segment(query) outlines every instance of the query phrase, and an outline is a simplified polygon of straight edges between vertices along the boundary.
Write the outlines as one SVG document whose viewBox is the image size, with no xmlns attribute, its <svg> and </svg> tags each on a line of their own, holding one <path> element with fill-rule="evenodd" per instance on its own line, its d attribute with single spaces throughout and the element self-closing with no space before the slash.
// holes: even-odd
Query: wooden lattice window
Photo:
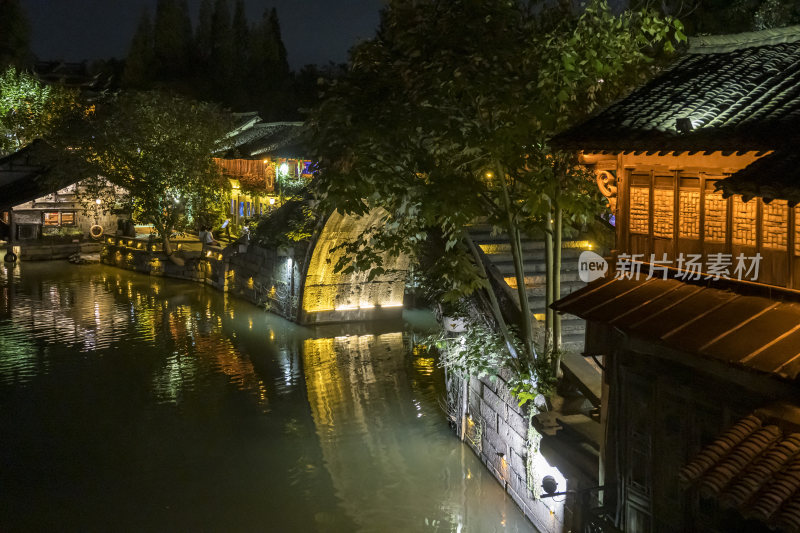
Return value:
<svg viewBox="0 0 800 533">
<path fill-rule="evenodd" d="M 649 188 L 641 187 L 631 187 L 630 192 L 630 232 L 640 234 L 649 234 L 649 206 L 650 192 Z"/>
<path fill-rule="evenodd" d="M 704 237 L 707 242 L 725 242 L 726 237 L 727 215 L 727 200 L 724 199 L 721 192 L 714 192 L 707 190 L 705 194 L 705 218 Z"/>
<path fill-rule="evenodd" d="M 71 212 L 61 212 L 61 226 L 76 226 L 76 216 L 75 212 L 69 211 Z"/>
<path fill-rule="evenodd" d="M 60 221 L 59 212 L 44 212 L 43 215 L 43 226 L 60 226 Z"/>
<path fill-rule="evenodd" d="M 794 241 L 795 255 L 800 255 L 800 224 L 797 223 L 800 221 L 800 206 L 795 207 Z"/>
<path fill-rule="evenodd" d="M 699 239 L 700 235 L 700 208 L 701 200 L 699 184 L 700 185 L 699 177 L 689 177 L 681 176 L 679 179 L 679 186 L 678 211 L 678 233 L 680 238 L 695 239 Z"/>
<path fill-rule="evenodd" d="M 665 238 L 672 238 L 674 229 L 674 193 L 673 189 L 655 188 L 654 193 L 654 236 Z"/>
<path fill-rule="evenodd" d="M 763 207 L 762 224 L 762 242 L 764 247 L 783 251 L 787 251 L 788 241 L 788 202 L 781 200 L 775 200 L 767 204 L 765 203 Z"/>
<path fill-rule="evenodd" d="M 756 224 L 757 202 L 752 200 L 748 202 L 744 202 L 741 196 L 736 195 L 733 200 L 732 215 L 732 241 L 734 245 L 752 246 L 756 246 Z"/>
</svg>

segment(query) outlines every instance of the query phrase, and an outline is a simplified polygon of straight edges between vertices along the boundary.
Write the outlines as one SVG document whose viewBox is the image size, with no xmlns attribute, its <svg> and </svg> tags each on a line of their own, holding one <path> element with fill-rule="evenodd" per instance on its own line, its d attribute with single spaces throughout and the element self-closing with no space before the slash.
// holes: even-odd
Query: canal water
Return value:
<svg viewBox="0 0 800 533">
<path fill-rule="evenodd" d="M 266 531 L 270 532 L 431 531 L 530 531 L 534 530 L 470 450 L 453 435 L 442 410 L 443 376 L 435 361 L 409 352 L 409 330 L 430 327 L 429 315 L 408 313 L 404 322 L 307 330 L 268 314 L 257 307 L 196 284 L 154 278 L 98 265 L 80 266 L 52 262 L 0 267 L 0 531 Z"/>
</svg>

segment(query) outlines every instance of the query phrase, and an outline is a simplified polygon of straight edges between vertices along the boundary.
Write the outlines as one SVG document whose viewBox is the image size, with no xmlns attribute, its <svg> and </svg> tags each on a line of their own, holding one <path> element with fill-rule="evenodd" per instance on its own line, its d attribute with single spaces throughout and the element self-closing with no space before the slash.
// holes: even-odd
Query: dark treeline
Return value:
<svg viewBox="0 0 800 533">
<path fill-rule="evenodd" d="M 247 19 L 243 0 L 203 0 L 199 10 L 197 27 L 193 27 L 186 0 L 159 0 L 155 15 L 143 12 L 131 45 L 122 78 L 123 87 L 143 89 L 168 88 L 202 100 L 214 101 L 234 110 L 258 110 L 265 120 L 279 120 L 300 118 L 299 108 L 312 106 L 316 97 L 315 84 L 321 73 L 315 66 L 307 66 L 297 75 L 290 70 L 276 9 L 267 9 L 259 20 L 252 22 Z"/>
<path fill-rule="evenodd" d="M 159 0 L 155 13 L 143 12 L 131 41 L 128 57 L 122 61 L 114 59 L 95 61 L 85 67 L 87 76 L 99 75 L 108 80 L 107 89 L 166 89 L 200 100 L 214 102 L 234 111 L 258 111 L 265 120 L 299 120 L 303 118 L 302 110 L 315 106 L 318 96 L 317 82 L 320 77 L 337 76 L 343 66 L 333 64 L 322 67 L 307 65 L 298 72 L 292 72 L 287 61 L 287 51 L 282 39 L 279 19 L 275 9 L 267 9 L 258 21 L 247 20 L 243 0 L 202 0 L 195 28 L 186 0 Z M 19 0 L 0 0 L 0 72 L 8 66 L 35 70 L 37 59 L 32 52 L 30 23 Z"/>
<path fill-rule="evenodd" d="M 630 6 L 636 8 L 649 7 L 657 10 L 664 14 L 677 17 L 685 24 L 687 35 L 724 34 L 763 30 L 800 23 L 800 3 L 796 0 L 628 0 L 622 3 L 622 7 Z"/>
</svg>

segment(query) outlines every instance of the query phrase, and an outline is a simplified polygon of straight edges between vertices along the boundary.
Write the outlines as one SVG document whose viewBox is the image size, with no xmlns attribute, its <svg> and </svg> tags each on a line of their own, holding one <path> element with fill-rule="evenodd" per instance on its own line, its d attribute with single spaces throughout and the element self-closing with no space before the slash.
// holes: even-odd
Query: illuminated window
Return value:
<svg viewBox="0 0 800 533">
<path fill-rule="evenodd" d="M 59 213 L 57 212 L 44 212 L 43 215 L 43 226 L 57 226 L 60 224 Z"/>
<path fill-rule="evenodd" d="M 76 221 L 75 212 L 61 212 L 61 226 L 76 226 Z"/>
<path fill-rule="evenodd" d="M 733 244 L 737 245 L 756 246 L 756 225 L 757 201 L 744 202 L 740 196 L 735 196 L 733 201 L 732 218 L 732 238 Z"/>
<path fill-rule="evenodd" d="M 672 189 L 666 189 L 658 188 L 654 190 L 654 232 L 655 237 L 668 238 L 673 238 L 674 206 L 674 194 Z"/>
<path fill-rule="evenodd" d="M 727 208 L 728 202 L 723 197 L 721 192 L 712 192 L 713 182 L 707 182 L 705 197 L 705 223 L 704 234 L 706 242 L 725 242 L 727 230 Z"/>
<path fill-rule="evenodd" d="M 632 233 L 645 234 L 649 234 L 649 206 L 650 192 L 648 188 L 640 187 L 632 187 L 630 191 L 630 230 Z"/>
<path fill-rule="evenodd" d="M 789 213 L 788 202 L 781 200 L 775 200 L 769 203 L 765 203 L 763 207 L 762 232 L 762 241 L 764 247 L 783 251 L 786 251 L 788 242 L 788 215 Z"/>
</svg>

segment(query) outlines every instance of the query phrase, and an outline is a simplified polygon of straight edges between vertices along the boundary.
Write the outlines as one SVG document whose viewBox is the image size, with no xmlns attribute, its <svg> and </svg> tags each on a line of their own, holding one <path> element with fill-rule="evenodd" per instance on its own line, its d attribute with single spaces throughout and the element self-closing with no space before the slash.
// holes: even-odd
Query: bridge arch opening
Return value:
<svg viewBox="0 0 800 533">
<path fill-rule="evenodd" d="M 396 318 L 402 315 L 405 286 L 411 259 L 406 256 L 394 257 L 384 254 L 384 265 L 386 273 L 369 280 L 369 272 L 339 273 L 334 272 L 335 265 L 344 254 L 342 250 L 332 251 L 335 247 L 354 238 L 380 223 L 384 212 L 378 208 L 359 218 L 342 214 L 336 211 L 330 216 L 315 245 L 306 273 L 301 305 L 302 310 L 300 320 L 304 324 L 316 324 Z"/>
</svg>

